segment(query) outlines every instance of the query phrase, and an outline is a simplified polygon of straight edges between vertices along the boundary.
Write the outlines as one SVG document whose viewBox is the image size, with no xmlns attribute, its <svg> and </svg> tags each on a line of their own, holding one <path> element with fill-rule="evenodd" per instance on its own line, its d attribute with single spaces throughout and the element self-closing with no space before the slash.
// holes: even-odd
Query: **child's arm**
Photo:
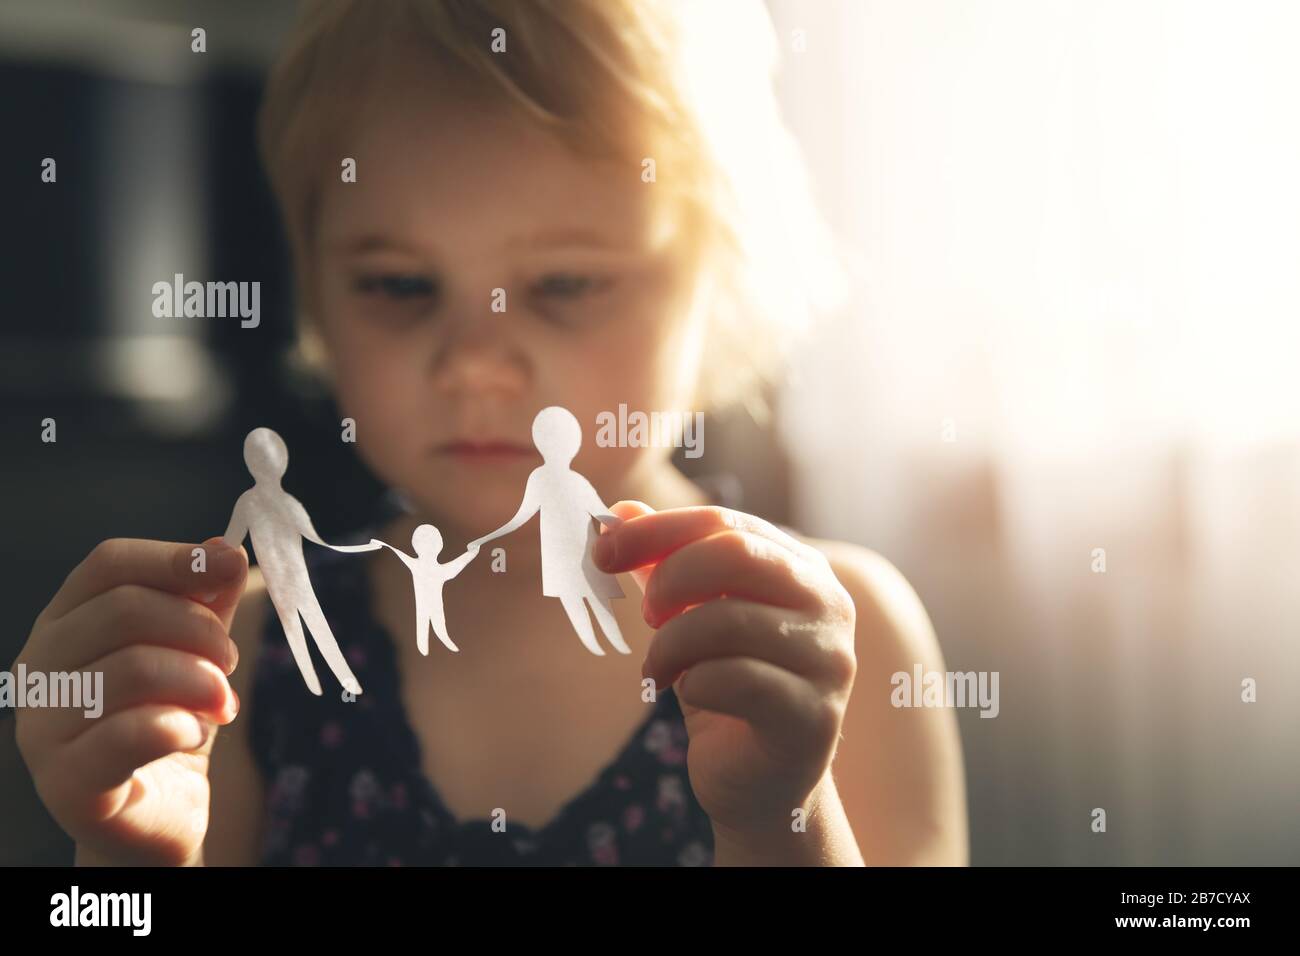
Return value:
<svg viewBox="0 0 1300 956">
<path fill-rule="evenodd" d="M 628 501 L 614 506 L 628 520 L 598 537 L 593 557 L 597 566 L 610 573 L 640 568 L 651 573 L 642 615 L 657 632 L 647 654 L 644 673 L 660 686 L 672 685 L 691 717 L 692 785 L 713 822 L 716 864 L 964 864 L 967 859 L 963 771 L 955 718 L 951 709 L 900 710 L 891 703 L 891 675 L 917 666 L 942 672 L 943 660 L 923 608 L 903 577 L 880 557 L 858 546 L 803 540 L 753 516 L 712 506 L 657 512 Z M 728 744 L 720 747 L 710 729 L 717 713 L 730 717 Z M 802 811 L 805 829 L 791 829 L 793 812 Z"/>
<path fill-rule="evenodd" d="M 896 674 L 912 674 L 918 665 L 924 673 L 946 673 L 945 659 L 924 606 L 902 574 L 882 557 L 859 546 L 827 541 L 813 543 L 826 555 L 836 575 L 851 596 L 856 609 L 855 652 L 857 666 L 854 689 L 848 700 L 833 768 L 837 792 L 865 861 L 870 865 L 905 866 L 963 866 L 969 863 L 968 827 L 962 750 L 955 712 L 952 708 L 897 708 L 892 701 Z"/>
</svg>

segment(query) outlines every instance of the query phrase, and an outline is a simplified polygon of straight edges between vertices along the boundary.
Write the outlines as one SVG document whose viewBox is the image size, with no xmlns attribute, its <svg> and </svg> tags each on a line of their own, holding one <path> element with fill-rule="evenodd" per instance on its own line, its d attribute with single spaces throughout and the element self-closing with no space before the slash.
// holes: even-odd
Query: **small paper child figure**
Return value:
<svg viewBox="0 0 1300 956">
<path fill-rule="evenodd" d="M 362 692 L 331 631 L 315 595 L 306 566 L 302 544 L 304 539 L 341 552 L 376 551 L 381 545 L 376 542 L 354 546 L 332 546 L 321 540 L 301 503 L 281 487 L 281 480 L 287 469 L 288 451 L 281 437 L 270 428 L 257 428 L 250 432 L 244 443 L 244 458 L 256 485 L 239 496 L 223 539 L 232 547 L 239 547 L 246 535 L 250 536 L 270 598 L 280 620 L 294 658 L 310 691 L 318 696 L 323 694 L 301 627 L 304 619 L 324 659 L 344 688 L 355 695 Z"/>
<path fill-rule="evenodd" d="M 500 528 L 469 543 L 472 549 L 515 530 L 540 511 L 540 528 L 543 595 L 558 597 L 582 643 L 591 653 L 603 656 L 605 652 L 596 641 L 587 604 L 611 645 L 621 654 L 631 653 L 622 637 L 610 603 L 612 598 L 625 596 L 616 577 L 595 567 L 591 554 L 597 531 L 594 519 L 615 528 L 622 521 L 610 513 L 589 481 L 569 466 L 582 444 L 582 428 L 574 415 L 562 406 L 550 406 L 537 413 L 532 426 L 533 441 L 545 461 L 529 474 L 522 502 L 515 516 Z"/>
<path fill-rule="evenodd" d="M 411 542 L 416 557 L 409 556 L 399 549 L 376 539 L 371 542 L 388 548 L 402 560 L 412 573 L 416 607 L 416 627 L 417 645 L 422 656 L 428 654 L 428 634 L 430 626 L 442 643 L 453 652 L 459 652 L 447 633 L 442 591 L 445 582 L 455 577 L 477 555 L 479 546 L 471 545 L 463 555 L 447 563 L 438 563 L 437 556 L 442 551 L 443 539 L 437 528 L 429 524 L 420 524 L 413 533 Z"/>
</svg>

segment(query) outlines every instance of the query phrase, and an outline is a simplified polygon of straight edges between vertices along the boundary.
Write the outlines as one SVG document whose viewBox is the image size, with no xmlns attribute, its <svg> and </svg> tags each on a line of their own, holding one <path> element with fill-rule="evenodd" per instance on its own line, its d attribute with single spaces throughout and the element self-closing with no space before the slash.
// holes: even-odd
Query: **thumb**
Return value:
<svg viewBox="0 0 1300 956">
<path fill-rule="evenodd" d="M 643 502 L 635 500 L 622 500 L 611 506 L 610 511 L 613 515 L 626 521 L 645 515 L 655 513 L 655 510 Z M 644 596 L 647 581 L 654 567 L 645 567 L 633 570 L 629 572 Z M 600 530 L 602 534 L 609 533 L 609 529 L 602 525 Z"/>
<path fill-rule="evenodd" d="M 208 572 L 203 583 L 211 587 L 191 594 L 191 598 L 208 607 L 217 615 L 225 629 L 229 632 L 234 615 L 247 583 L 249 567 L 248 555 L 242 546 L 232 548 L 222 537 L 214 537 L 204 541 L 202 547 L 207 551 Z"/>
</svg>

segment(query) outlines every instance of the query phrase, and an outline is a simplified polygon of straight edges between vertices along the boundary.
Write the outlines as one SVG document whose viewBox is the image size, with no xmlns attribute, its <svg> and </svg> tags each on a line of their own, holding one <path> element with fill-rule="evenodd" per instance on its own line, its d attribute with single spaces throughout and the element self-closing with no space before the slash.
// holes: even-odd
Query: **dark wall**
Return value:
<svg viewBox="0 0 1300 956">
<path fill-rule="evenodd" d="M 283 365 L 292 334 L 291 275 L 270 192 L 257 162 L 253 133 L 261 80 L 245 74 L 216 74 L 191 87 L 163 87 L 40 64 L 0 63 L 4 149 L 0 149 L 0 256 L 5 302 L 0 320 L 0 497 L 3 599 L 0 603 L 0 668 L 7 670 L 27 638 L 32 622 L 77 562 L 102 539 L 119 536 L 198 541 L 223 531 L 235 498 L 251 483 L 242 463 L 242 437 L 256 425 L 271 425 L 284 436 L 293 456 L 286 486 L 303 501 L 324 535 L 340 535 L 363 522 L 381 489 L 339 437 L 338 416 L 328 398 L 295 391 Z M 109 306 L 111 249 L 117 224 L 105 220 L 119 177 L 102 163 L 114 121 L 132 120 L 132 110 L 165 108 L 172 99 L 201 116 L 202 204 L 207 277 L 261 283 L 261 324 L 246 330 L 236 321 L 209 321 L 194 334 L 231 384 L 229 402 L 218 419 L 182 433 L 158 429 L 135 402 L 104 387 L 98 372 L 117 330 Z M 71 848 L 50 825 L 10 826 L 32 812 L 30 784 L 23 774 L 7 766 L 0 799 L 6 833 L 27 843 L 0 847 L 0 861 L 67 862 Z M 57 158 L 57 183 L 41 183 L 40 164 L 45 155 Z M 57 442 L 42 442 L 42 420 L 55 419 Z M 0 711 L 0 739 L 12 734 L 12 710 Z M 143 161 L 159 143 L 144 139 L 133 144 Z M 298 475 L 329 474 L 329 481 L 300 482 Z M 141 290 L 145 318 L 152 297 Z M 153 131 L 161 139 L 176 133 L 164 128 Z"/>
</svg>

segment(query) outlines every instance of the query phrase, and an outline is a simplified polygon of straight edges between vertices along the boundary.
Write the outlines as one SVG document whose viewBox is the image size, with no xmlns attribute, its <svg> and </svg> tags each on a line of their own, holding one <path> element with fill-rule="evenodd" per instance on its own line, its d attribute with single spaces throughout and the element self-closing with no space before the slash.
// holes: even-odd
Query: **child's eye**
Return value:
<svg viewBox="0 0 1300 956">
<path fill-rule="evenodd" d="M 378 295 L 397 301 L 411 301 L 426 298 L 433 298 L 439 289 L 436 282 L 424 276 L 396 274 L 361 275 L 356 282 L 356 290 L 365 295 Z"/>
<path fill-rule="evenodd" d="M 613 281 L 603 277 L 570 273 L 552 273 L 542 277 L 532 287 L 530 291 L 535 295 L 553 299 L 566 300 L 573 300 L 602 291 L 608 288 Z"/>
</svg>

